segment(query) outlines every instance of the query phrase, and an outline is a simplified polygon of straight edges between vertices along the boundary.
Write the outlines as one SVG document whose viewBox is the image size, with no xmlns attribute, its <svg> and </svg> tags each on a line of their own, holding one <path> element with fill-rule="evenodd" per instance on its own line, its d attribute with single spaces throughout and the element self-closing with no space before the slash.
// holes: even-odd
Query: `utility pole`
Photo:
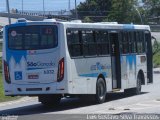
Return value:
<svg viewBox="0 0 160 120">
<path fill-rule="evenodd" d="M 70 12 L 70 0 L 68 2 L 68 9 Z"/>
<path fill-rule="evenodd" d="M 23 0 L 22 1 L 22 15 L 23 13 Z"/>
<path fill-rule="evenodd" d="M 10 11 L 9 4 L 9 0 L 6 0 L 6 5 L 8 13 L 8 18 L 9 24 L 11 24 Z"/>
<path fill-rule="evenodd" d="M 77 6 L 77 1 L 75 0 L 75 9 L 76 19 L 78 19 Z"/>
<path fill-rule="evenodd" d="M 43 16 L 45 16 L 45 5 L 44 0 L 43 1 Z"/>
</svg>

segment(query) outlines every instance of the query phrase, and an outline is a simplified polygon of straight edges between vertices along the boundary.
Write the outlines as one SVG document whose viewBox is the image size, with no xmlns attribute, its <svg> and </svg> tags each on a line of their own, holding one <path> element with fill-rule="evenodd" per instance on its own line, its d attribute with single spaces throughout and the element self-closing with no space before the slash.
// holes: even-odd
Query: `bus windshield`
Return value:
<svg viewBox="0 0 160 120">
<path fill-rule="evenodd" d="M 55 48 L 58 44 L 57 31 L 57 27 L 55 26 L 48 26 L 44 25 L 46 26 L 25 26 L 15 27 L 9 28 L 8 37 L 8 47 L 9 49 L 20 50 L 31 50 L 44 49 Z"/>
</svg>

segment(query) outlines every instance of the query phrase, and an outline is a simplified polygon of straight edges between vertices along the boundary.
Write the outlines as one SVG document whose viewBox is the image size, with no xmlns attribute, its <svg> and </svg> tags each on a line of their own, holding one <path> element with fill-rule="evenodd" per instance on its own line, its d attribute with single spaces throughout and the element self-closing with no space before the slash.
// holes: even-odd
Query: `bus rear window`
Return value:
<svg viewBox="0 0 160 120">
<path fill-rule="evenodd" d="M 8 36 L 8 46 L 10 49 L 21 50 L 27 50 L 44 49 L 55 48 L 58 44 L 57 31 L 57 27 L 55 26 L 27 26 L 23 27 L 13 27 L 9 29 Z"/>
</svg>

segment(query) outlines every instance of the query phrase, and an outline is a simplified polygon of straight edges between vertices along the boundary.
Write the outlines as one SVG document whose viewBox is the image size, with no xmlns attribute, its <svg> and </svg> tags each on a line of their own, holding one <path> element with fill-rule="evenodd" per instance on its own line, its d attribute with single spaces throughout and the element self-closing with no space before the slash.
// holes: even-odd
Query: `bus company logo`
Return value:
<svg viewBox="0 0 160 120">
<path fill-rule="evenodd" d="M 15 37 L 17 35 L 16 31 L 12 31 L 11 34 L 12 37 Z"/>
<path fill-rule="evenodd" d="M 27 67 L 30 68 L 43 68 L 54 67 L 55 65 L 55 63 L 51 61 L 52 62 L 45 62 L 47 63 L 43 62 L 37 61 L 39 62 L 27 62 Z"/>
<path fill-rule="evenodd" d="M 97 62 L 96 65 L 92 65 L 90 68 L 91 71 L 98 70 L 102 70 L 111 69 L 111 66 L 110 65 L 106 65 L 105 63 L 105 65 L 100 63 L 101 62 Z"/>
</svg>

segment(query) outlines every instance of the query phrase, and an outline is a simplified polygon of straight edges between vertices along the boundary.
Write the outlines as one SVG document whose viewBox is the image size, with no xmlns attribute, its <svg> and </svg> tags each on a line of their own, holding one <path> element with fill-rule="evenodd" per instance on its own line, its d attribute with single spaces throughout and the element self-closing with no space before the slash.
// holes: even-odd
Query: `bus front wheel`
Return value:
<svg viewBox="0 0 160 120">
<path fill-rule="evenodd" d="M 104 102 L 105 102 L 106 94 L 106 86 L 103 78 L 98 78 L 96 86 L 96 93 L 95 97 L 96 103 L 100 104 Z"/>
</svg>

